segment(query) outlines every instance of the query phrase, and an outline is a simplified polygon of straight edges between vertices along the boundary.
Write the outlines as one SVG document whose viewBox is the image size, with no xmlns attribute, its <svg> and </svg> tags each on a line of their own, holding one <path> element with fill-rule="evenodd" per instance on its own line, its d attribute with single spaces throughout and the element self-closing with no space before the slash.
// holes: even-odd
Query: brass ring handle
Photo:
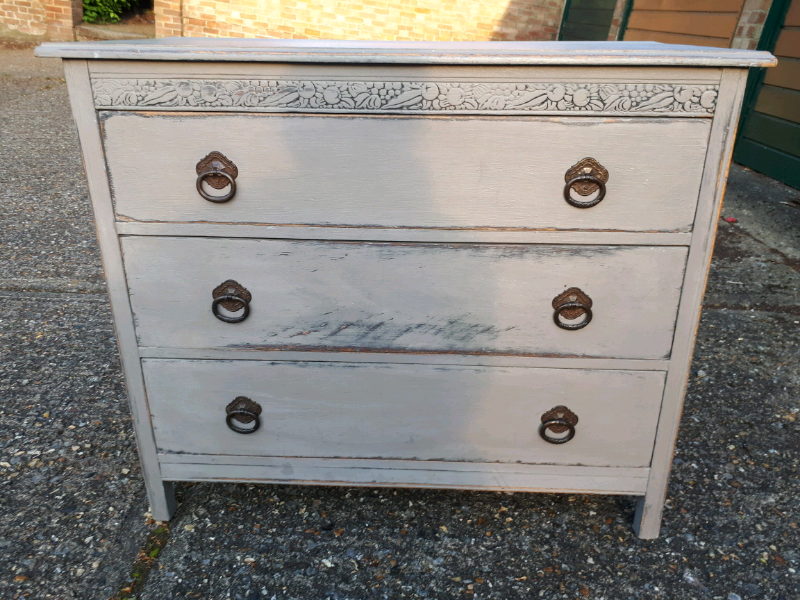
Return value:
<svg viewBox="0 0 800 600">
<path fill-rule="evenodd" d="M 211 170 L 200 173 L 197 178 L 196 187 L 199 194 L 208 201 L 215 203 L 224 203 L 232 199 L 236 192 L 236 187 L 235 178 L 228 173 L 222 170 Z M 227 180 L 231 190 L 226 194 L 222 196 L 213 196 L 209 194 L 204 190 L 202 185 L 205 178 L 212 176 L 219 176 L 223 177 Z"/>
<path fill-rule="evenodd" d="M 260 426 L 260 420 L 259 416 L 262 411 L 261 406 L 243 395 L 234 399 L 226 408 L 226 424 L 232 431 L 243 434 L 251 434 L 258 430 Z M 239 426 L 237 423 L 248 424 L 254 422 L 253 426 L 248 428 Z"/>
<path fill-rule="evenodd" d="M 575 426 L 579 421 L 578 416 L 565 406 L 559 405 L 544 413 L 541 417 L 541 425 L 539 429 L 540 437 L 547 442 L 553 444 L 564 444 L 571 440 L 575 435 Z M 550 436 L 547 431 L 551 431 L 556 434 L 562 434 L 567 431 L 567 436 L 559 438 Z"/>
<path fill-rule="evenodd" d="M 252 294 L 243 286 L 234 280 L 229 279 L 218 286 L 212 291 L 212 312 L 217 319 L 227 323 L 238 323 L 243 321 L 248 317 L 250 310 L 249 304 L 252 298 Z M 231 316 L 222 314 L 219 309 L 220 305 L 229 312 L 236 313 L 243 312 Z"/>
<path fill-rule="evenodd" d="M 592 319 L 592 312 L 589 305 L 579 302 L 569 302 L 559 306 L 554 313 L 554 320 L 556 325 L 561 328 L 567 330 L 577 330 L 586 327 Z M 562 312 L 569 309 L 582 309 L 585 316 L 583 321 L 576 323 L 567 323 L 561 320 L 561 316 Z"/>
<path fill-rule="evenodd" d="M 238 323 L 243 321 L 248 317 L 250 310 L 248 300 L 239 296 L 230 294 L 226 294 L 215 298 L 212 303 L 212 311 L 215 317 L 220 320 L 227 323 Z M 219 312 L 219 306 L 221 303 L 226 302 L 235 302 L 241 305 L 243 311 L 241 315 L 236 315 L 232 316 L 224 315 Z"/>
<path fill-rule="evenodd" d="M 575 426 L 563 419 L 553 419 L 545 422 L 540 426 L 539 431 L 540 436 L 547 442 L 553 444 L 564 444 L 571 440 L 575 435 Z M 568 435 L 562 438 L 556 438 L 548 435 L 548 430 L 549 428 L 556 426 L 568 429 Z"/>
<path fill-rule="evenodd" d="M 571 167 L 565 174 L 566 185 L 564 189 L 564 197 L 567 203 L 576 208 L 590 208 L 600 203 L 606 195 L 606 189 L 605 185 L 609 179 L 609 171 L 596 160 L 590 157 L 586 157 Z M 584 201 L 576 200 L 573 196 L 573 191 L 580 196 L 589 196 L 597 192 L 597 196 L 591 200 Z"/>
<path fill-rule="evenodd" d="M 582 174 L 570 179 L 566 184 L 564 191 L 564 198 L 569 204 L 577 208 L 590 208 L 600 203 L 604 198 L 606 194 L 606 187 L 604 182 L 600 179 L 590 174 Z M 574 199 L 571 194 L 572 186 L 580 182 L 589 182 L 598 186 L 599 192 L 596 198 L 584 202 Z"/>
<path fill-rule="evenodd" d="M 553 299 L 552 304 L 554 311 L 553 318 L 556 325 L 561 328 L 567 330 L 577 330 L 587 326 L 592 318 L 592 311 L 593 301 L 587 294 L 577 287 L 571 287 L 560 294 Z M 566 323 L 564 319 L 572 321 L 582 316 L 584 316 L 584 320 L 574 323 Z"/>
<path fill-rule="evenodd" d="M 252 433 L 259 429 L 260 425 L 260 420 L 258 415 L 247 410 L 242 409 L 229 412 L 226 416 L 226 423 L 229 428 L 237 433 L 248 434 Z M 250 428 L 246 428 L 240 427 L 233 422 L 236 420 L 241 420 L 235 418 L 240 416 L 255 422 L 254 426 Z"/>
</svg>

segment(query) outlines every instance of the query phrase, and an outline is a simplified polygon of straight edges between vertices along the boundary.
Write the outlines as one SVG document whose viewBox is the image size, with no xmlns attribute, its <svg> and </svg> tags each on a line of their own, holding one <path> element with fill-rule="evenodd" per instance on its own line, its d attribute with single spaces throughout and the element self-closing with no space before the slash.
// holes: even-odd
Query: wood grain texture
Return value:
<svg viewBox="0 0 800 600">
<path fill-rule="evenodd" d="M 243 349 L 294 349 L 455 352 L 661 359 L 669 355 L 686 251 L 680 247 L 626 247 L 351 243 L 181 238 L 125 237 L 122 244 L 139 341 L 142 346 Z M 245 322 L 231 325 L 215 319 L 211 313 L 211 290 L 227 279 L 235 279 L 252 293 L 251 314 Z M 584 329 L 568 332 L 554 325 L 552 300 L 566 288 L 578 286 L 593 299 L 594 320 Z"/>
<path fill-rule="evenodd" d="M 800 59 L 785 58 L 781 57 L 777 66 L 768 70 L 765 76 L 764 84 L 769 85 L 797 90 L 800 90 Z"/>
<path fill-rule="evenodd" d="M 350 458 L 370 458 L 631 467 L 648 467 L 658 418 L 665 373 L 601 371 L 311 362 L 191 361 L 145 359 L 143 363 L 156 439 L 160 454 L 171 453 Z M 565 405 L 579 417 L 574 440 L 558 445 L 546 443 L 538 433 L 542 415 L 557 405 Z M 245 396 L 262 406 L 260 429 L 246 436 L 232 431 L 225 424 L 225 406 L 236 396 Z"/>
<path fill-rule="evenodd" d="M 732 37 L 738 22 L 738 12 L 726 13 L 688 13 L 681 11 L 643 11 L 634 9 L 630 16 L 628 25 L 629 29 L 636 29 L 717 38 L 723 43 Z"/>
<path fill-rule="evenodd" d="M 534 65 L 627 65 L 736 66 L 740 67 L 763 66 L 773 61 L 769 53 L 740 50 L 722 50 L 710 52 L 703 48 L 624 42 L 368 42 L 328 40 L 258 40 L 170 38 L 163 40 L 144 40 L 133 42 L 79 42 L 43 44 L 36 49 L 36 56 L 108 60 L 169 61 L 205 61 L 351 63 L 417 64 Z"/>
<path fill-rule="evenodd" d="M 85 61 L 69 61 L 64 61 L 64 69 L 73 113 L 77 127 L 97 231 L 102 260 L 126 385 L 129 397 L 134 430 L 151 512 L 154 518 L 160 520 L 170 520 L 176 508 L 172 485 L 161 478 L 146 398 L 120 248 L 114 226 L 114 215 L 100 137 L 99 125 L 92 103 L 88 69 Z"/>
<path fill-rule="evenodd" d="M 667 378 L 646 497 L 639 501 L 633 525 L 639 537 L 645 539 L 657 537 L 660 530 L 662 514 L 686 389 L 700 314 L 722 201 L 747 77 L 747 71 L 731 69 L 724 71 L 720 92 L 721 104 L 713 123 L 708 155 L 706 159 L 696 222 L 697 232 L 692 239 L 674 339 L 674 350 Z"/>
<path fill-rule="evenodd" d="M 761 89 L 756 104 L 755 111 L 761 113 L 797 123 L 800 123 L 800 91 L 764 85 Z"/>
<path fill-rule="evenodd" d="M 633 10 L 642 10 L 675 11 L 690 12 L 739 12 L 743 5 L 743 0 L 633 0 Z"/>
<path fill-rule="evenodd" d="M 475 243 L 498 243 L 594 245 L 620 245 L 689 246 L 692 233 L 637 232 L 560 231 L 494 230 L 423 228 L 296 226 L 286 226 L 243 224 L 153 222 L 117 221 L 116 225 L 119 235 L 154 236 L 206 237 L 287 239 L 310 240 L 428 242 Z"/>
<path fill-rule="evenodd" d="M 578 83 L 719 83 L 721 67 L 700 68 L 664 65 L 656 69 L 640 66 L 521 65 L 503 64 L 488 66 L 454 65 L 372 64 L 270 63 L 235 62 L 192 62 L 190 70 L 181 62 L 148 62 L 117 60 L 89 61 L 93 84 L 100 79 L 135 79 L 234 80 L 239 79 L 262 80 L 325 80 L 336 82 L 356 80 L 405 81 L 427 81 L 448 80 L 460 82 L 509 83 L 573 82 Z"/>
<path fill-rule="evenodd" d="M 626 40 L 654 40 L 661 43 L 680 44 L 689 44 L 714 48 L 718 47 L 721 39 L 715 38 L 668 32 L 664 32 L 636 29 L 628 27 L 624 33 Z"/>
<path fill-rule="evenodd" d="M 625 34 L 625 40 L 650 40 L 674 44 L 694 44 L 714 47 L 727 48 L 732 40 L 738 24 L 744 0 L 635 0 Z"/>
<path fill-rule="evenodd" d="M 666 371 L 669 366 L 669 360 L 637 359 L 561 358 L 555 357 L 503 356 L 480 354 L 447 354 L 391 352 L 387 353 L 371 352 L 347 352 L 267 350 L 231 350 L 146 347 L 139 347 L 140 356 L 148 358 L 173 358 L 203 360 L 259 360 L 313 362 L 317 361 L 330 362 L 351 362 L 474 366 L 537 367 L 556 369 L 621 370 Z"/>
<path fill-rule="evenodd" d="M 775 55 L 781 57 L 800 58 L 800 29 L 783 29 L 774 50 Z"/>
<path fill-rule="evenodd" d="M 214 462 L 226 457 L 211 456 L 161 455 L 163 477 L 177 481 L 231 481 L 298 484 L 461 489 L 474 489 L 535 492 L 567 492 L 642 495 L 646 487 L 648 468 L 631 469 L 538 465 L 519 465 L 468 463 L 448 463 L 394 460 L 388 461 L 361 459 L 329 459 L 286 457 L 280 458 L 258 458 L 236 457 L 236 461 Z"/>
<path fill-rule="evenodd" d="M 784 20 L 783 27 L 800 27 L 800 4 L 797 0 L 793 0 L 788 10 Z"/>
<path fill-rule="evenodd" d="M 253 115 L 154 115 L 107 112 L 103 114 L 106 152 L 118 218 L 146 221 L 219 222 L 356 226 L 623 230 L 628 231 L 688 231 L 693 220 L 710 124 L 707 119 L 490 118 L 448 117 L 433 118 Z M 591 209 L 572 208 L 563 198 L 566 170 L 589 155 L 609 170 L 606 199 Z M 221 152 L 239 167 L 236 196 L 229 203 L 217 204 L 206 201 L 196 192 L 196 163 L 214 149 Z"/>
</svg>

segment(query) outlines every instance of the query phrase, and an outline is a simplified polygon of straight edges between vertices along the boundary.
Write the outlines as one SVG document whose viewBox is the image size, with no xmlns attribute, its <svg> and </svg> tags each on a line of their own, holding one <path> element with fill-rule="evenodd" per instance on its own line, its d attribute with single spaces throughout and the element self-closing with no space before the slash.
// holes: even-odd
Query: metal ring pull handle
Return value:
<svg viewBox="0 0 800 600">
<path fill-rule="evenodd" d="M 246 397 L 242 396 L 236 398 L 226 406 L 226 423 L 229 428 L 235 432 L 243 434 L 251 434 L 258 430 L 260 426 L 260 420 L 259 416 L 262 411 L 261 406 Z M 252 427 L 241 427 L 239 423 L 244 424 L 254 423 Z"/>
<path fill-rule="evenodd" d="M 575 434 L 575 427 L 563 420 L 555 419 L 543 423 L 540 427 L 539 433 L 542 438 L 549 443 L 554 444 L 563 444 L 571 440 Z M 551 437 L 547 432 L 551 427 L 555 427 L 558 426 L 568 428 L 569 432 L 567 436 L 560 438 Z"/>
<path fill-rule="evenodd" d="M 587 157 L 571 167 L 565 174 L 566 185 L 564 189 L 564 197 L 567 203 L 577 208 L 590 208 L 600 203 L 606 195 L 606 186 L 609 176 L 608 171 L 593 158 Z M 580 196 L 589 196 L 597 192 L 597 196 L 591 200 L 581 201 L 572 196 L 573 191 Z"/>
<path fill-rule="evenodd" d="M 578 288 L 570 288 L 556 297 L 552 303 L 554 310 L 553 318 L 556 325 L 561 328 L 569 331 L 581 329 L 585 327 L 591 322 L 593 314 L 591 309 L 593 302 L 590 297 Z M 564 320 L 574 320 L 582 316 L 585 317 L 581 321 L 574 323 L 569 323 Z"/>
<path fill-rule="evenodd" d="M 578 416 L 565 406 L 557 406 L 542 415 L 541 419 L 542 423 L 539 429 L 540 437 L 547 442 L 556 445 L 566 443 L 573 439 L 576 433 L 575 426 L 578 422 Z M 568 432 L 566 436 L 558 438 L 549 435 L 548 430 L 556 434 L 561 434 Z"/>
<path fill-rule="evenodd" d="M 554 322 L 561 328 L 567 330 L 577 330 L 587 326 L 592 319 L 592 312 L 590 307 L 580 302 L 569 302 L 558 307 L 554 313 Z M 585 316 L 584 320 L 577 323 L 568 323 L 563 321 L 561 317 L 566 310 L 581 309 Z"/>
<path fill-rule="evenodd" d="M 212 305 L 212 312 L 217 319 L 227 323 L 238 323 L 243 321 L 250 315 L 250 308 L 249 304 L 252 298 L 251 293 L 239 283 L 233 280 L 227 280 L 215 288 L 212 293 L 213 300 Z M 220 312 L 220 306 L 226 310 L 238 314 L 230 315 L 225 315 Z"/>
<path fill-rule="evenodd" d="M 196 188 L 201 197 L 210 202 L 217 203 L 225 203 L 232 199 L 236 192 L 236 185 L 235 180 L 238 175 L 238 167 L 220 152 L 213 151 L 197 163 L 196 168 L 197 177 Z M 230 187 L 229 191 L 225 194 L 220 196 L 215 196 L 206 192 L 203 186 L 204 183 L 213 188 L 219 190 Z"/>
<path fill-rule="evenodd" d="M 249 302 L 243 298 L 235 295 L 225 295 L 214 299 L 212 306 L 212 311 L 215 317 L 220 320 L 227 323 L 238 323 L 244 321 L 248 316 L 250 311 L 249 306 Z M 219 306 L 222 302 L 232 302 L 234 301 L 240 304 L 243 310 L 241 314 L 229 316 L 220 313 Z"/>
<path fill-rule="evenodd" d="M 606 188 L 604 182 L 590 174 L 584 174 L 573 178 L 568 181 L 564 189 L 564 196 L 566 201 L 571 205 L 577 208 L 590 208 L 600 203 L 604 198 L 606 194 Z M 574 185 L 581 182 L 589 182 L 596 185 L 599 190 L 598 196 L 591 200 L 585 201 L 581 201 L 573 198 L 571 193 Z"/>
<path fill-rule="evenodd" d="M 200 173 L 197 179 L 196 186 L 198 192 L 205 200 L 215 203 L 224 203 L 233 198 L 236 192 L 236 185 L 234 177 L 222 170 L 212 170 Z M 213 196 L 207 193 L 203 188 L 203 181 L 208 177 L 224 177 L 228 182 L 230 189 L 228 193 L 222 196 Z"/>
</svg>

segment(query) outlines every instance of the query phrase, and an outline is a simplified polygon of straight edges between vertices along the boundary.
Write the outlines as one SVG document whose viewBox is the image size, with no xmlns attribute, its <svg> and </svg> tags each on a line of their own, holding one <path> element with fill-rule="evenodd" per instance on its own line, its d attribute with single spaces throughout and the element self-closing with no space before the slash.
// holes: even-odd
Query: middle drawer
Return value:
<svg viewBox="0 0 800 600">
<path fill-rule="evenodd" d="M 139 345 L 147 347 L 187 348 L 374 351 L 379 352 L 442 352 L 653 359 L 669 358 L 687 251 L 686 247 L 589 246 L 383 243 L 163 237 L 123 237 L 121 242 Z M 245 300 L 222 303 L 223 296 L 247 297 L 247 318 L 237 323 L 222 322 L 212 314 L 212 303 L 221 317 L 240 318 L 245 312 Z M 579 330 L 564 329 L 582 324 L 591 315 L 591 320 Z"/>
</svg>

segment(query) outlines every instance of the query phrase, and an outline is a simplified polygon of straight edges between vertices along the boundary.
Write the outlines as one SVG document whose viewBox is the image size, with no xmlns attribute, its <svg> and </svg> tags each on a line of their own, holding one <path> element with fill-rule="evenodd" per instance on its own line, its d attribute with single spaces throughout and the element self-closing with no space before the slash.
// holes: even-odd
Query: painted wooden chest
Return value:
<svg viewBox="0 0 800 600">
<path fill-rule="evenodd" d="M 657 536 L 713 241 L 748 67 L 773 64 L 769 53 L 638 43 L 374 43 L 173 39 L 142 42 L 45 44 L 37 54 L 62 57 L 81 144 L 153 517 L 168 520 L 175 510 L 171 481 L 207 480 L 627 494 L 640 497 L 635 525 L 640 538 Z"/>
</svg>

